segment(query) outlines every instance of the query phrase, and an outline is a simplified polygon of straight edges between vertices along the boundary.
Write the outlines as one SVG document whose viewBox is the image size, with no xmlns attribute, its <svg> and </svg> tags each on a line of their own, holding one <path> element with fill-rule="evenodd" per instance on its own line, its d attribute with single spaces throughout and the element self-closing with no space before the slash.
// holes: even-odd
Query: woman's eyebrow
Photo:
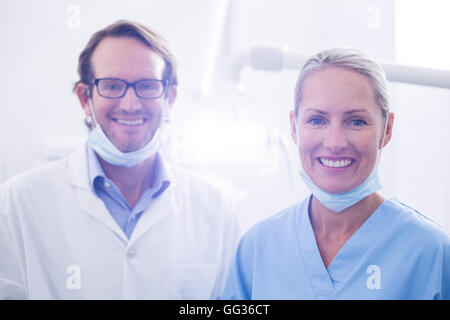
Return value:
<svg viewBox="0 0 450 320">
<path fill-rule="evenodd" d="M 305 114 L 307 112 L 315 112 L 326 115 L 327 113 L 328 115 L 328 112 L 318 109 L 312 108 L 308 108 L 304 110 Z"/>
<path fill-rule="evenodd" d="M 367 113 L 369 112 L 365 109 L 351 109 L 353 110 L 346 111 L 345 114 L 349 114 L 361 112 Z"/>
<path fill-rule="evenodd" d="M 308 108 L 303 111 L 305 112 L 316 112 L 320 114 L 324 114 L 325 115 L 329 113 L 327 112 L 319 109 L 313 108 Z M 361 112 L 367 113 L 368 111 L 365 109 L 351 109 L 353 110 L 349 110 L 343 113 L 347 114 L 351 114 Z"/>
</svg>

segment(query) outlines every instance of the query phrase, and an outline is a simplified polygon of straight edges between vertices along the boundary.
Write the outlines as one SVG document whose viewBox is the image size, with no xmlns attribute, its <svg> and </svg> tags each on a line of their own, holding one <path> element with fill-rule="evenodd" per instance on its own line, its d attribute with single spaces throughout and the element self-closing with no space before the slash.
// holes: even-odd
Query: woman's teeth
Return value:
<svg viewBox="0 0 450 320">
<path fill-rule="evenodd" d="M 321 163 L 322 164 L 328 167 L 336 168 L 340 168 L 349 166 L 352 162 L 352 160 L 334 160 L 336 161 L 324 159 L 319 158 L 319 159 Z"/>
<path fill-rule="evenodd" d="M 131 126 L 135 126 L 140 125 L 144 123 L 144 119 L 131 120 L 115 119 L 115 123 L 116 122 L 120 124 L 123 124 Z"/>
</svg>

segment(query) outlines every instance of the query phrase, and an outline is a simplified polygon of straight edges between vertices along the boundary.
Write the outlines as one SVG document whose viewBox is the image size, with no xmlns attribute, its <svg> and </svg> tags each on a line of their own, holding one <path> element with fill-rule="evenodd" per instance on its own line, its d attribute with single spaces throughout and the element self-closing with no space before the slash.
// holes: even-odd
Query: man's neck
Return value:
<svg viewBox="0 0 450 320">
<path fill-rule="evenodd" d="M 137 203 L 145 191 L 153 186 L 155 175 L 154 171 L 156 155 L 155 155 L 133 167 L 128 167 L 112 165 L 103 160 L 101 157 L 98 157 L 100 163 L 105 174 L 119 189 L 121 193 L 127 201 L 132 209 Z"/>
</svg>

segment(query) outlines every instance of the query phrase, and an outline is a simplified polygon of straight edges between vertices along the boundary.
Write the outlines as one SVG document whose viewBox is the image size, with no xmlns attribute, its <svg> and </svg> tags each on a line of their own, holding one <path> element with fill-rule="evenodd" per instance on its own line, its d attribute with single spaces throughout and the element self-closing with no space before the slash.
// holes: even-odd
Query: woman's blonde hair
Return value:
<svg viewBox="0 0 450 320">
<path fill-rule="evenodd" d="M 389 101 L 386 76 L 384 71 L 378 63 L 377 63 L 361 50 L 349 48 L 333 48 L 321 52 L 308 59 L 301 70 L 296 82 L 294 106 L 296 115 L 298 114 L 298 110 L 302 97 L 304 83 L 308 76 L 317 71 L 330 67 L 336 67 L 343 68 L 357 72 L 369 78 L 373 87 L 376 104 L 382 109 L 383 115 L 386 118 L 389 113 Z"/>
</svg>

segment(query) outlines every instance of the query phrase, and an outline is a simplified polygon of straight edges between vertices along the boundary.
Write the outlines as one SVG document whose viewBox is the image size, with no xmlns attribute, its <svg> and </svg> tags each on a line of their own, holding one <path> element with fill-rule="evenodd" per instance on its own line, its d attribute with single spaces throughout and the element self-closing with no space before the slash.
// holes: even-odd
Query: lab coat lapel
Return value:
<svg viewBox="0 0 450 320">
<path fill-rule="evenodd" d="M 172 193 L 168 190 L 167 190 L 157 198 L 153 200 L 147 209 L 146 209 L 138 221 L 134 230 L 131 236 L 129 245 L 132 245 L 139 238 L 148 231 L 154 226 L 161 220 L 166 217 L 169 213 L 173 212 L 173 204 Z"/>
<path fill-rule="evenodd" d="M 148 231 L 161 220 L 166 217 L 170 214 L 180 210 L 175 207 L 180 205 L 179 200 L 177 204 L 174 198 L 176 192 L 177 182 L 172 170 L 169 165 L 165 166 L 168 179 L 170 182 L 170 184 L 166 190 L 160 195 L 152 200 L 148 208 L 144 212 L 138 221 L 134 230 L 131 236 L 129 246 L 130 246 L 140 237 Z M 178 198 L 181 199 L 181 195 L 178 195 Z"/>
<path fill-rule="evenodd" d="M 311 201 L 311 196 L 309 199 L 303 202 L 301 206 L 297 209 L 296 222 L 297 238 L 305 268 L 306 268 L 312 289 L 317 299 L 327 299 L 334 292 L 334 286 L 326 269 L 319 251 L 308 213 L 309 202 Z"/>
<path fill-rule="evenodd" d="M 102 200 L 95 195 L 90 185 L 88 175 L 86 146 L 82 145 L 70 158 L 68 163 L 71 179 L 71 183 L 77 198 L 77 202 L 79 205 L 82 212 L 89 215 L 112 230 L 115 234 L 125 242 L 128 242 L 127 237 L 110 214 L 104 204 Z"/>
</svg>

